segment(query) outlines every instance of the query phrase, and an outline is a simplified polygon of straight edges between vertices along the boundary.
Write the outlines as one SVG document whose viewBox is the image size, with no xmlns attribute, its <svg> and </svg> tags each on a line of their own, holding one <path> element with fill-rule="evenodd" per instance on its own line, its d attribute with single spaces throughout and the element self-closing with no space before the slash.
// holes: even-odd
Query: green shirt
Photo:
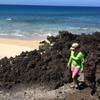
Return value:
<svg viewBox="0 0 100 100">
<path fill-rule="evenodd" d="M 77 53 L 73 51 L 71 51 L 71 53 L 68 63 L 69 64 L 73 67 L 76 67 L 81 69 L 82 72 L 84 67 L 83 64 L 84 60 L 84 56 L 82 52 L 79 52 Z"/>
</svg>

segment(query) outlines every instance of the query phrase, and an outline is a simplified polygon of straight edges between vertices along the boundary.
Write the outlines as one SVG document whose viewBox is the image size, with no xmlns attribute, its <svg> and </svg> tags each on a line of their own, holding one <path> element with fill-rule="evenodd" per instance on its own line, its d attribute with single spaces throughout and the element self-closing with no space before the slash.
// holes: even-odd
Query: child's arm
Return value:
<svg viewBox="0 0 100 100">
<path fill-rule="evenodd" d="M 73 52 L 72 50 L 70 56 L 67 66 L 70 67 L 71 65 L 72 58 Z"/>
<path fill-rule="evenodd" d="M 75 60 L 80 60 L 82 57 L 83 59 L 83 57 L 82 53 L 78 53 L 78 55 L 76 56 L 72 55 L 71 58 Z"/>
</svg>

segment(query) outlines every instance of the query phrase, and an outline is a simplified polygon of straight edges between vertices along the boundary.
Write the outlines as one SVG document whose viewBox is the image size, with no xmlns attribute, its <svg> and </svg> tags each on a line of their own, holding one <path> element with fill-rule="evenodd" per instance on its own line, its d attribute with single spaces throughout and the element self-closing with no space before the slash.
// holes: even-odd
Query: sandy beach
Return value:
<svg viewBox="0 0 100 100">
<path fill-rule="evenodd" d="M 9 57 L 13 56 L 11 57 L 15 57 L 15 55 L 19 55 L 22 51 L 30 51 L 36 49 L 38 49 L 40 40 L 22 40 L 18 39 L 6 38 L 0 38 L 0 58 L 6 57 L 5 56 L 9 58 Z"/>
</svg>

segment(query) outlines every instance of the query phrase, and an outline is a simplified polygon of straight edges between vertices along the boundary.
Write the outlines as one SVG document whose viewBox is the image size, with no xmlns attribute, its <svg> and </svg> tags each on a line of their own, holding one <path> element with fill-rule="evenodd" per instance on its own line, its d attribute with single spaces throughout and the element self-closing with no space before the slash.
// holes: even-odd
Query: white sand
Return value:
<svg viewBox="0 0 100 100">
<path fill-rule="evenodd" d="M 41 41 L 37 40 L 24 40 L 12 39 L 8 39 L 0 38 L 0 58 L 6 57 L 5 56 L 9 58 L 10 57 L 12 56 L 13 58 L 15 55 L 19 55 L 22 51 L 30 51 L 36 49 L 38 49 L 39 45 L 39 42 Z"/>
</svg>

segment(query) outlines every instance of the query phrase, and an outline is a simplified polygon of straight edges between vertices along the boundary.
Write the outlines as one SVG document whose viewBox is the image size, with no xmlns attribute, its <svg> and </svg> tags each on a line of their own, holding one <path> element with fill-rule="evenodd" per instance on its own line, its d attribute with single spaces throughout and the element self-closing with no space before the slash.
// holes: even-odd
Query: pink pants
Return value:
<svg viewBox="0 0 100 100">
<path fill-rule="evenodd" d="M 79 73 L 80 69 L 80 68 L 73 67 L 71 68 L 72 74 L 73 75 L 77 75 Z"/>
</svg>

